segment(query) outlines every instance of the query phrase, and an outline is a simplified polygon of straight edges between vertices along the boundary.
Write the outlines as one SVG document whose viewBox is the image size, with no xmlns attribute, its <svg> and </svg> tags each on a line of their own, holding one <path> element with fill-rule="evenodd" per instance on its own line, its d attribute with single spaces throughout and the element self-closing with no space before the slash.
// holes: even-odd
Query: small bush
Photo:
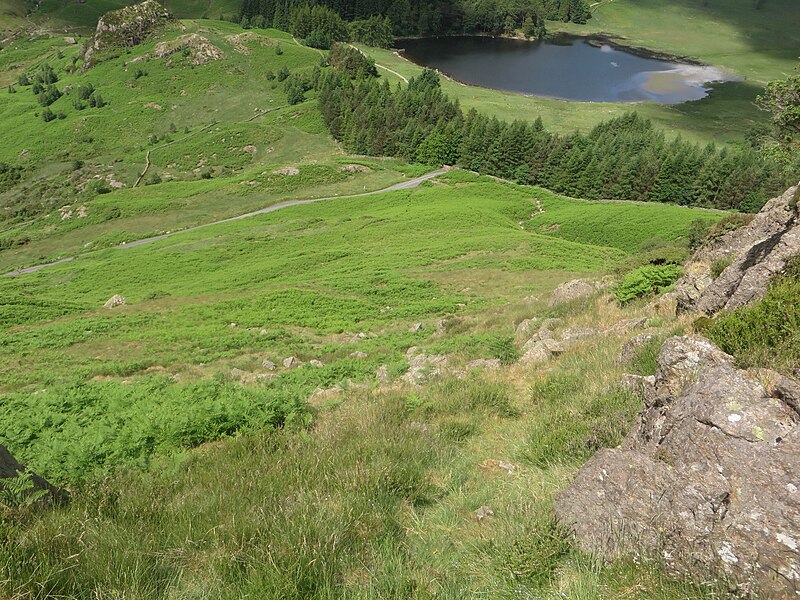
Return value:
<svg viewBox="0 0 800 600">
<path fill-rule="evenodd" d="M 717 318 L 707 329 L 707 335 L 725 351 L 735 356 L 739 364 L 744 367 L 763 366 L 785 371 L 791 371 L 800 367 L 800 278 L 793 274 L 790 268 L 788 275 L 775 282 L 762 300 Z"/>
<path fill-rule="evenodd" d="M 731 258 L 726 258 L 715 261 L 710 268 L 711 274 L 714 279 L 718 278 L 724 271 L 732 262 Z"/>
<path fill-rule="evenodd" d="M 506 336 L 497 339 L 490 343 L 490 349 L 494 358 L 499 359 L 503 365 L 510 365 L 516 362 L 519 358 L 520 354 L 514 344 L 514 338 L 511 336 Z"/>
<path fill-rule="evenodd" d="M 628 274 L 619 285 L 614 288 L 613 292 L 618 301 L 622 304 L 656 293 L 662 292 L 678 279 L 682 272 L 682 267 L 672 264 L 660 266 L 644 266 Z"/>
<path fill-rule="evenodd" d="M 755 217 L 753 214 L 744 214 L 736 213 L 725 217 L 710 228 L 707 238 L 708 241 L 712 241 L 740 228 L 750 224 Z"/>
</svg>

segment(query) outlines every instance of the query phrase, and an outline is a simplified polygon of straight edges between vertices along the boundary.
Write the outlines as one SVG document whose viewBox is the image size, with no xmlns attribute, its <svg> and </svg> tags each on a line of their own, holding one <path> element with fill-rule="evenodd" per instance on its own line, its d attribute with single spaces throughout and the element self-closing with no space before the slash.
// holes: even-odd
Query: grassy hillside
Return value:
<svg viewBox="0 0 800 600">
<path fill-rule="evenodd" d="M 66 256 L 76 259 L 17 277 L 0 276 L 0 441 L 33 469 L 71 492 L 69 505 L 40 509 L 5 487 L 0 494 L 0 597 L 163 600 L 213 598 L 360 599 L 566 598 L 719 599 L 728 593 L 717 581 L 697 584 L 666 577 L 658 565 L 623 560 L 602 566 L 578 550 L 552 517 L 552 500 L 597 449 L 619 445 L 641 401 L 619 383 L 623 371 L 652 375 L 656 342 L 691 324 L 649 315 L 638 301 L 620 308 L 605 287 L 619 275 L 648 262 L 685 256 L 689 230 L 698 219 L 712 224 L 723 214 L 668 205 L 584 201 L 454 170 L 416 188 L 356 197 L 430 171 L 428 166 L 346 155 L 326 132 L 314 97 L 291 107 L 274 75 L 281 70 L 312 73 L 320 54 L 273 30 L 246 32 L 227 22 L 192 19 L 137 48 L 112 52 L 88 72 L 67 73 L 79 48 L 61 35 L 17 39 L 0 52 L 0 85 L 50 63 L 65 94 L 49 107 L 64 116 L 47 122 L 29 85 L 0 93 L 0 162 L 20 168 L 23 182 L 0 193 L 0 272 Z M 568 130 L 610 116 L 599 108 L 506 96 L 447 83 L 446 91 L 509 118 L 542 113 L 555 129 Z M 522 364 L 514 329 L 524 319 L 545 320 L 557 336 L 589 334 L 541 365 Z M 696 120 L 647 105 L 641 107 L 702 139 L 742 133 L 721 133 L 726 115 L 718 97 L 699 107 Z M 36 16 L 73 32 L 118 2 L 59 3 L 45 0 Z M 596 296 L 551 308 L 551 290 L 575 276 L 598 281 Z M 192 48 L 157 59 L 156 48 L 198 35 L 223 58 L 196 65 Z M 614 360 L 634 327 L 626 320 L 647 315 L 642 325 L 655 340 L 626 365 Z M 168 4 L 181 16 L 198 17 L 231 7 L 232 1 L 176 1 Z M 326 200 L 187 231 L 180 231 L 296 198 Z M 417 351 L 439 356 L 442 372 L 430 365 L 419 372 L 431 382 L 417 386 L 403 380 Z M 91 83 L 108 105 L 77 109 L 75 99 Z M 738 316 L 725 335 L 759 326 L 760 314 Z M 124 249 L 120 243 L 177 230 L 168 238 Z M 399 72 L 415 71 L 389 53 L 374 52 Z M 123 307 L 102 307 L 116 293 L 127 298 Z"/>
<path fill-rule="evenodd" d="M 43 109 L 30 87 L 15 85 L 16 93 L 0 95 L 0 114 L 6 131 L 0 161 L 22 169 L 23 181 L 0 194 L 5 211 L 0 216 L 0 265 L 5 269 L 240 214 L 287 198 L 338 195 L 383 188 L 413 173 L 395 162 L 348 158 L 329 137 L 313 100 L 289 107 L 277 72 L 309 73 L 320 63 L 317 51 L 295 45 L 287 35 L 277 31 L 243 32 L 238 26 L 218 21 L 184 21 L 181 28 L 167 32 L 148 43 L 103 62 L 84 73 L 66 73 L 78 49 L 59 38 L 21 40 L 2 51 L 0 59 L 7 80 L 15 82 L 20 71 L 34 74 L 42 63 L 50 64 L 59 75 L 58 90 L 70 90 L 48 108 L 65 116 L 46 123 L 41 116 Z M 167 58 L 152 57 L 155 47 L 198 34 L 222 53 L 222 59 L 198 65 L 181 51 Z M 108 106 L 78 110 L 75 105 L 79 88 L 93 85 Z M 298 170 L 297 176 L 279 174 L 286 168 Z M 138 181 L 148 162 L 147 175 Z"/>
<path fill-rule="evenodd" d="M 297 386 L 303 393 L 349 378 L 368 378 L 382 362 L 402 369 L 402 349 L 427 336 L 405 333 L 412 322 L 489 306 L 545 291 L 557 280 L 577 274 L 605 272 L 638 251 L 643 241 L 658 237 L 678 241 L 699 213 L 675 207 L 637 206 L 635 213 L 625 204 L 595 204 L 567 200 L 542 191 L 491 182 L 459 172 L 418 190 L 369 197 L 328 201 L 182 234 L 151 246 L 93 252 L 72 263 L 30 275 L 0 280 L 3 334 L 0 386 L 4 391 L 22 391 L 13 404 L 23 413 L 38 414 L 50 393 L 60 398 L 63 388 L 109 377 L 116 379 L 153 373 L 185 373 L 191 380 L 238 367 L 255 372 L 266 355 L 279 364 L 281 357 L 296 355 L 305 361 L 316 357 L 330 366 L 288 372 L 268 383 L 268 391 Z M 10 432 L 20 415 L 8 410 L 2 435 L 38 467 L 51 473 L 55 466 L 41 458 L 52 453 L 34 450 L 40 443 L 59 445 L 58 436 L 42 435 L 28 448 L 24 431 Z M 539 200 L 546 216 L 552 209 L 562 226 L 553 236 L 519 226 L 535 209 L 534 198 Z M 330 345 L 345 332 L 374 332 L 375 336 L 357 345 L 370 354 L 369 360 L 351 361 L 344 350 Z M 604 243 L 580 224 L 591 217 L 606 222 Z M 115 293 L 126 297 L 130 306 L 112 312 L 99 307 Z M 49 389 L 42 398 L 28 395 L 41 385 Z M 58 476 L 71 479 L 68 466 L 57 467 Z M 27 356 L 23 364 L 13 358 Z"/>
<path fill-rule="evenodd" d="M 463 369 L 469 360 L 495 357 L 510 365 L 518 355 L 511 342 L 514 324 L 526 317 L 559 316 L 578 327 L 608 325 L 628 315 L 604 300 L 548 310 L 548 291 L 568 277 L 602 274 L 637 255 L 643 241 L 657 237 L 680 242 L 692 220 L 715 214 L 668 206 L 583 202 L 455 171 L 415 190 L 323 202 L 184 233 L 149 246 L 93 252 L 69 263 L 18 278 L 0 278 L 3 414 L 0 418 L 0 441 L 46 476 L 75 490 L 71 507 L 10 522 L 0 535 L 0 590 L 13 595 L 36 589 L 71 597 L 116 590 L 130 597 L 432 598 L 497 597 L 623 597 L 633 582 L 646 598 L 712 597 L 707 589 L 665 579 L 657 570 L 621 562 L 601 569 L 571 547 L 549 515 L 553 495 L 597 447 L 616 444 L 637 407 L 637 399 L 618 388 L 613 356 L 623 339 L 613 335 L 589 353 L 585 344 L 546 370 L 514 365 L 496 373 L 474 371 L 462 382 L 448 375 L 428 387 L 376 387 L 375 372 L 383 364 L 390 380 L 405 372 L 409 345 L 447 355 L 451 369 Z M 100 306 L 112 294 L 124 294 L 129 304 L 111 311 Z M 605 223 L 603 243 L 586 224 L 592 218 Z M 299 368 L 283 368 L 282 359 L 292 355 L 304 363 Z M 481 506 L 490 506 L 492 515 L 475 518 Z M 315 388 L 342 389 L 315 395 Z M 591 385 L 577 384 L 592 372 Z"/>
</svg>

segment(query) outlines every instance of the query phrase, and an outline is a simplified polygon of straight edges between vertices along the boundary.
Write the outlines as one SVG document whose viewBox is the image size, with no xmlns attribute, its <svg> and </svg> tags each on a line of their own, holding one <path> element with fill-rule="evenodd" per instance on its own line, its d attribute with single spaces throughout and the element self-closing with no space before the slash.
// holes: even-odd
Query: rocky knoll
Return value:
<svg viewBox="0 0 800 600">
<path fill-rule="evenodd" d="M 29 471 L 26 467 L 19 463 L 9 451 L 4 446 L 0 446 L 0 491 L 4 490 L 3 479 L 15 478 L 22 474 L 30 474 L 32 486 L 30 492 L 45 491 L 49 493 L 42 499 L 48 501 L 61 501 L 65 500 L 67 496 L 65 492 L 54 486 L 41 477 Z"/>
<path fill-rule="evenodd" d="M 99 19 L 94 37 L 84 56 L 84 68 L 90 68 L 96 61 L 95 54 L 112 48 L 136 46 L 144 41 L 151 35 L 165 25 L 175 21 L 175 17 L 165 8 L 154 0 L 145 0 L 144 2 L 107 13 Z"/>
<path fill-rule="evenodd" d="M 793 381 L 770 373 L 773 384 L 767 386 L 733 365 L 732 358 L 702 337 L 677 337 L 668 339 L 660 353 L 656 380 L 641 378 L 645 406 L 621 447 L 600 451 L 582 468 L 573 484 L 558 496 L 555 509 L 560 521 L 573 529 L 581 547 L 606 559 L 630 553 L 659 559 L 679 574 L 723 576 L 742 594 L 773 598 L 796 598 L 800 593 L 800 386 Z"/>
<path fill-rule="evenodd" d="M 684 275 L 676 285 L 675 292 L 678 312 L 696 311 L 713 314 L 721 310 L 732 310 L 764 297 L 769 279 L 784 270 L 789 259 L 800 254 L 800 221 L 798 215 L 798 201 L 800 190 L 800 186 L 789 189 L 784 195 L 769 201 L 751 223 L 727 234 L 703 246 L 686 266 Z M 725 267 L 715 279 L 714 273 L 721 268 Z"/>
</svg>

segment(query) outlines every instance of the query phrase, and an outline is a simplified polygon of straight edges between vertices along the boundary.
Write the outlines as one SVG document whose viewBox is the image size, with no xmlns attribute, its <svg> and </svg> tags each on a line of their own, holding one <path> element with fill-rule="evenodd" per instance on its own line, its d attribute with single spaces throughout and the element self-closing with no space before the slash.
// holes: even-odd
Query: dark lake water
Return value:
<svg viewBox="0 0 800 600">
<path fill-rule="evenodd" d="M 530 41 L 480 36 L 460 36 L 420 39 L 405 39 L 398 42 L 402 55 L 417 64 L 433 68 L 462 83 L 524 94 L 579 101 L 624 102 L 650 101 L 665 104 L 674 104 L 702 98 L 708 94 L 707 82 L 724 80 L 722 72 L 712 67 L 683 64 L 642 56 L 583 38 L 561 37 L 545 41 Z"/>
</svg>

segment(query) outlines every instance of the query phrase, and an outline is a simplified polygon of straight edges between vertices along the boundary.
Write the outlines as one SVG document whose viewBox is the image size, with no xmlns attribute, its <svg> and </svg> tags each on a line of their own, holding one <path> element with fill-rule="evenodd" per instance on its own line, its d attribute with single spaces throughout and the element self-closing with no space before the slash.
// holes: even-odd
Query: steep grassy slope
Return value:
<svg viewBox="0 0 800 600">
<path fill-rule="evenodd" d="M 75 494 L 69 508 L 43 513 L 5 512 L 0 542 L 0 590 L 7 595 L 86 597 L 114 592 L 135 598 L 399 598 L 626 597 L 633 585 L 641 598 L 712 598 L 715 591 L 665 579 L 657 569 L 621 563 L 601 568 L 573 549 L 550 515 L 552 496 L 596 448 L 617 443 L 639 402 L 618 387 L 613 357 L 622 339 L 615 335 L 582 345 L 546 369 L 515 366 L 458 380 L 447 376 L 428 387 L 376 387 L 375 370 L 383 364 L 390 380 L 405 372 L 409 345 L 448 355 L 451 368 L 462 368 L 470 359 L 499 357 L 507 365 L 517 357 L 511 341 L 514 323 L 531 316 L 560 316 L 576 327 L 610 325 L 628 315 L 604 299 L 548 310 L 548 290 L 576 274 L 600 274 L 637 254 L 641 239 L 679 240 L 693 219 L 714 214 L 667 206 L 585 203 L 456 171 L 416 190 L 318 203 L 185 233 L 151 245 L 94 252 L 69 263 L 18 278 L 0 278 L 3 413 L 0 417 L 0 441 L 53 481 L 71 483 Z M 100 305 L 115 292 L 127 297 L 128 305 L 108 311 Z M 552 212 L 561 227 L 543 234 L 537 224 Z M 585 222 L 600 219 L 607 234 L 602 245 Z M 296 356 L 304 365 L 290 370 L 279 366 L 285 356 Z M 343 390 L 313 396 L 314 389 L 337 385 Z"/>
<path fill-rule="evenodd" d="M 112 57 L 86 72 L 69 74 L 66 70 L 79 50 L 59 37 L 17 41 L 0 54 L 0 65 L 14 82 L 21 69 L 33 74 L 45 61 L 59 73 L 58 90 L 71 90 L 47 108 L 65 117 L 46 122 L 40 117 L 43 110 L 30 86 L 15 86 L 16 93 L 0 95 L 0 117 L 4 125 L 4 143 L 0 149 L 0 162 L 22 168 L 22 182 L 0 194 L 4 210 L 0 216 L 0 264 L 3 270 L 107 245 L 239 214 L 286 198 L 337 195 L 383 188 L 404 178 L 396 162 L 347 158 L 329 137 L 313 100 L 290 108 L 277 72 L 309 73 L 320 63 L 317 51 L 295 45 L 287 35 L 277 31 L 243 32 L 238 26 L 217 21 L 187 21 L 146 44 Z M 195 66 L 192 51 L 161 58 L 152 56 L 156 46 L 198 34 L 222 53 L 222 59 Z M 93 85 L 108 106 L 75 108 L 79 88 Z M 298 176 L 274 173 L 286 168 L 299 170 Z M 347 168 L 352 162 L 362 162 L 368 168 Z M 133 188 L 147 167 L 138 189 Z"/>
<path fill-rule="evenodd" d="M 503 303 L 548 289 L 557 281 L 574 274 L 604 272 L 637 251 L 640 243 L 628 234 L 633 229 L 642 240 L 658 236 L 675 240 L 685 233 L 697 213 L 676 207 L 642 206 L 634 213 L 624 204 L 585 204 L 527 188 L 499 184 L 459 172 L 418 190 L 362 198 L 334 200 L 186 233 L 146 247 L 97 251 L 72 263 L 30 275 L 0 280 L 3 333 L 0 384 L 5 391 L 22 390 L 4 416 L 0 434 L 39 469 L 67 480 L 85 475 L 80 467 L 75 475 L 53 450 L 63 434 L 75 445 L 99 425 L 88 425 L 84 435 L 63 427 L 86 410 L 80 403 L 62 410 L 60 400 L 54 403 L 55 430 L 44 435 L 41 407 L 94 379 L 117 379 L 154 373 L 178 373 L 190 380 L 235 368 L 258 373 L 262 360 L 297 355 L 302 360 L 321 359 L 327 367 L 288 371 L 264 384 L 268 395 L 283 389 L 297 389 L 299 397 L 342 380 L 370 378 L 381 362 L 403 370 L 403 349 L 428 335 L 406 333 L 409 323 Z M 539 199 L 546 215 L 553 206 L 569 240 L 521 228 L 519 223 L 536 210 L 534 199 Z M 376 334 L 357 346 L 371 355 L 368 360 L 349 360 L 346 340 L 359 330 Z M 606 220 L 604 245 L 578 224 L 589 217 Z M 129 306 L 111 311 L 99 308 L 114 293 L 128 298 Z M 490 336 L 475 344 L 466 358 L 478 358 L 495 339 Z M 40 425 L 34 441 L 20 423 L 35 416 Z M 29 395 L 40 386 L 48 388 L 42 397 Z"/>
</svg>

